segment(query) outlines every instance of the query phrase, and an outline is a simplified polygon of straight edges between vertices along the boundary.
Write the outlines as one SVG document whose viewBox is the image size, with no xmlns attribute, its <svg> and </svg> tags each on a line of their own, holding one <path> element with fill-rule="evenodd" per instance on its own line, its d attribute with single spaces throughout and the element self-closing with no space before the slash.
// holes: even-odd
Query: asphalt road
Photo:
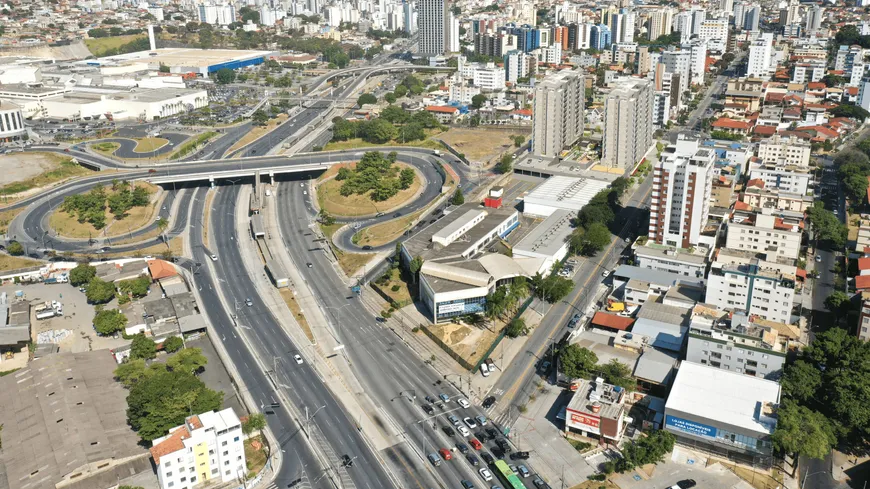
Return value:
<svg viewBox="0 0 870 489">
<path fill-rule="evenodd" d="M 160 134 L 159 138 L 168 139 L 168 143 L 152 151 L 142 152 L 134 151 L 138 144 L 135 140 L 123 138 L 108 138 L 89 141 L 88 144 L 106 143 L 106 142 L 119 144 L 119 148 L 115 150 L 114 155 L 120 158 L 129 159 L 141 159 L 156 158 L 172 152 L 191 136 L 187 134 L 165 132 Z"/>
</svg>

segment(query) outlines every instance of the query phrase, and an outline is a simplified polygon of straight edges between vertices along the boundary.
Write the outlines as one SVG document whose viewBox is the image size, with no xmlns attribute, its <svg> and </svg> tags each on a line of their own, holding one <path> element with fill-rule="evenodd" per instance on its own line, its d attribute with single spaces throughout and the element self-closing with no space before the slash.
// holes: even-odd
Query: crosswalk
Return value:
<svg viewBox="0 0 870 489">
<path fill-rule="evenodd" d="M 299 489 L 310 489 L 313 487 L 307 473 L 304 471 L 300 477 L 290 481 L 277 479 L 272 481 L 262 489 L 282 489 L 286 488 Z"/>
</svg>

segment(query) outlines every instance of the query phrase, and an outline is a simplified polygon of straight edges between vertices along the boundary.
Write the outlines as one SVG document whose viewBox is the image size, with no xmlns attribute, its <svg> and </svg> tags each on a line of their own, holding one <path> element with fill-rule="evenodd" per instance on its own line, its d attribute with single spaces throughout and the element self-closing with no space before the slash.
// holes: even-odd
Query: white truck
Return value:
<svg viewBox="0 0 870 489">
<path fill-rule="evenodd" d="M 46 301 L 43 303 L 38 305 L 34 308 L 37 320 L 42 320 L 63 315 L 63 308 L 62 303 L 55 301 Z"/>
</svg>

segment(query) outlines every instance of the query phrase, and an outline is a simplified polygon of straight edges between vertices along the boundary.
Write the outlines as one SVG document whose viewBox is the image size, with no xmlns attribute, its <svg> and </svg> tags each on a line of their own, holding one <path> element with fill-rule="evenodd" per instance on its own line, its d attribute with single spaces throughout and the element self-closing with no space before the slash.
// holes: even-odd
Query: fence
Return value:
<svg viewBox="0 0 870 489">
<path fill-rule="evenodd" d="M 503 339 L 506 331 L 504 328 L 499 335 L 489 348 L 477 363 L 471 370 L 472 373 L 476 372 L 479 368 L 481 363 L 483 363 L 495 350 Z M 511 321 L 522 316 L 522 315 L 534 299 L 534 295 L 530 295 L 519 308 L 516 313 L 511 319 Z"/>
</svg>

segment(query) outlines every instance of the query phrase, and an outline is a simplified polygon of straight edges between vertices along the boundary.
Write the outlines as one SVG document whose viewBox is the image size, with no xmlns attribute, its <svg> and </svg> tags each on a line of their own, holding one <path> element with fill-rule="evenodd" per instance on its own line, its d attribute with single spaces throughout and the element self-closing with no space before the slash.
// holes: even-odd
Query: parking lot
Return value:
<svg viewBox="0 0 870 489">
<path fill-rule="evenodd" d="M 705 467 L 707 457 L 678 446 L 674 450 L 670 459 L 653 467 L 652 474 L 648 475 L 640 470 L 614 476 L 614 482 L 622 489 L 658 489 L 667 488 L 682 480 L 690 479 L 695 481 L 697 489 L 752 489 L 751 485 L 718 463 Z"/>
</svg>

